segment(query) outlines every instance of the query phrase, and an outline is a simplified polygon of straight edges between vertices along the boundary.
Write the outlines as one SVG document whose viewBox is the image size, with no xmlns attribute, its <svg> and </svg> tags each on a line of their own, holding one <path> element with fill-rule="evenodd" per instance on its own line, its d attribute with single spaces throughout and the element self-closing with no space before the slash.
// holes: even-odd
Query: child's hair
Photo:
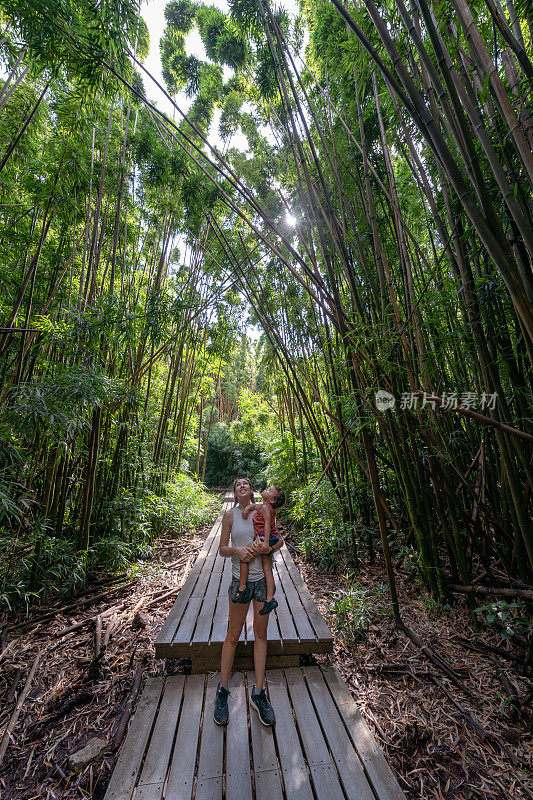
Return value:
<svg viewBox="0 0 533 800">
<path fill-rule="evenodd" d="M 285 494 L 282 489 L 276 486 L 272 487 L 279 493 L 272 504 L 275 509 L 282 507 L 285 502 Z"/>
<path fill-rule="evenodd" d="M 237 481 L 242 480 L 246 480 L 250 486 L 252 490 L 251 497 L 251 503 L 255 503 L 252 484 L 250 479 L 245 476 L 241 476 L 243 477 L 238 477 L 234 480 L 233 484 L 234 504 L 235 505 L 239 504 L 235 493 L 235 490 Z"/>
</svg>

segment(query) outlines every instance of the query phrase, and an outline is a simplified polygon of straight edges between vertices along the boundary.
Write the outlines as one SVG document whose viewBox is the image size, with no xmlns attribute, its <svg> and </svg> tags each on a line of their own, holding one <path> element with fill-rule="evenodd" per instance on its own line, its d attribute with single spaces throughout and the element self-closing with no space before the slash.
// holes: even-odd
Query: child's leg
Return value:
<svg viewBox="0 0 533 800">
<path fill-rule="evenodd" d="M 241 591 L 245 588 L 248 579 L 249 571 L 249 562 L 240 561 L 240 570 L 239 587 L 239 591 Z"/>
<path fill-rule="evenodd" d="M 249 563 L 241 561 L 240 562 L 239 587 L 231 598 L 232 602 L 239 603 L 249 603 L 251 599 L 251 593 L 252 591 L 251 586 L 247 586 L 247 581 L 249 573 Z"/>
<path fill-rule="evenodd" d="M 260 615 L 267 615 L 278 606 L 278 604 L 274 597 L 275 586 L 272 568 L 272 556 L 264 554 L 262 557 L 262 563 L 265 577 L 266 589 L 266 600 L 259 612 Z"/>
<path fill-rule="evenodd" d="M 262 564 L 266 581 L 267 593 L 266 602 L 270 601 L 273 597 L 274 593 L 275 585 L 272 569 L 272 555 L 262 554 Z"/>
</svg>

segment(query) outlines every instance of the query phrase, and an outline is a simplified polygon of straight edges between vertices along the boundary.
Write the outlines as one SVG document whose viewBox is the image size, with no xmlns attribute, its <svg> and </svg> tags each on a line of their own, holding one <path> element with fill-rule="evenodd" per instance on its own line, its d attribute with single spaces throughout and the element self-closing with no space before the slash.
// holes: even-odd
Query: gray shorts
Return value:
<svg viewBox="0 0 533 800">
<path fill-rule="evenodd" d="M 252 599 L 259 601 L 266 601 L 267 593 L 266 581 L 265 576 L 255 581 L 247 581 L 246 586 L 252 589 Z M 239 578 L 233 577 L 228 589 L 228 594 L 232 602 L 234 602 L 234 598 L 239 586 Z M 276 590 L 276 587 L 274 587 L 274 594 Z"/>
</svg>

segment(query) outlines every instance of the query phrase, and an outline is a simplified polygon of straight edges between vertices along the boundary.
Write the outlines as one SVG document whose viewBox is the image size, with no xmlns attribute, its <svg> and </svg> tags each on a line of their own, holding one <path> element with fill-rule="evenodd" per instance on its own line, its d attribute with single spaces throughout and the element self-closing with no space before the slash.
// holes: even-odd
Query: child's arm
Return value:
<svg viewBox="0 0 533 800">
<path fill-rule="evenodd" d="M 253 511 L 262 507 L 261 504 L 253 503 L 251 503 L 241 512 L 244 519 L 247 519 L 247 516 Z"/>
<path fill-rule="evenodd" d="M 269 506 L 265 503 L 261 509 L 259 513 L 261 513 L 264 518 L 265 522 L 264 529 L 264 540 L 267 544 L 270 538 L 271 522 L 271 510 Z"/>
</svg>

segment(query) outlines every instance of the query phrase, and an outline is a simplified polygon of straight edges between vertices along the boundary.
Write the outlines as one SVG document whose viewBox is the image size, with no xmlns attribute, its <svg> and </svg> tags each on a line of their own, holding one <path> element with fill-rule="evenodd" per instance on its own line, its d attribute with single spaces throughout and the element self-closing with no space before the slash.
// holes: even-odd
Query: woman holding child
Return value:
<svg viewBox="0 0 533 800">
<path fill-rule="evenodd" d="M 227 724 L 229 717 L 227 698 L 229 694 L 228 683 L 237 643 L 247 616 L 250 602 L 253 601 L 254 661 L 256 685 L 252 688 L 251 705 L 258 711 L 261 722 L 265 725 L 272 725 L 276 722 L 274 712 L 267 698 L 263 685 L 266 665 L 268 614 L 277 604 L 273 597 L 275 589 L 271 572 L 271 555 L 282 546 L 283 542 L 275 527 L 275 508 L 280 506 L 284 499 L 283 492 L 275 487 L 265 490 L 262 507 L 253 504 L 252 487 L 248 478 L 237 478 L 234 483 L 235 506 L 224 514 L 219 549 L 219 555 L 232 558 L 232 580 L 228 589 L 229 603 L 229 618 L 227 634 L 223 645 L 221 659 L 221 679 L 217 688 L 214 716 L 215 722 L 220 725 Z"/>
</svg>

